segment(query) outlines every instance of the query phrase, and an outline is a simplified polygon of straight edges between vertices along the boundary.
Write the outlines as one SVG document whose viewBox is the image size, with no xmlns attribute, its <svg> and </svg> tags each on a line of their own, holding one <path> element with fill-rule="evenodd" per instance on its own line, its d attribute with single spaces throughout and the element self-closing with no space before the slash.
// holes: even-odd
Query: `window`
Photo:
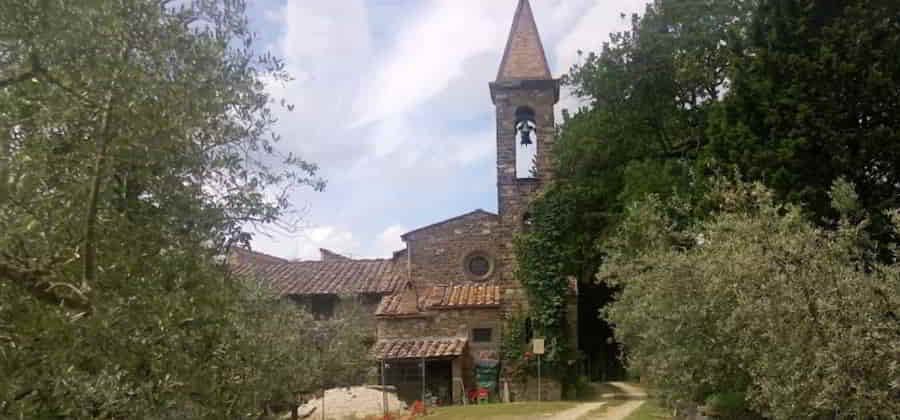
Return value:
<svg viewBox="0 0 900 420">
<path fill-rule="evenodd" d="M 531 215 L 529 212 L 525 212 L 522 216 L 522 229 L 527 232 L 530 230 L 533 224 L 533 220 Z"/>
<path fill-rule="evenodd" d="M 467 275 L 474 280 L 484 280 L 489 277 L 493 270 L 493 261 L 486 253 L 480 252 L 474 252 L 467 256 L 464 261 L 464 269 Z"/>
<path fill-rule="evenodd" d="M 313 314 L 314 318 L 320 320 L 325 319 L 329 319 L 333 317 L 337 298 L 335 296 L 325 295 L 318 295 L 312 297 L 310 301 L 310 312 Z"/>
<path fill-rule="evenodd" d="M 473 328 L 472 331 L 472 341 L 476 343 L 486 343 L 492 341 L 492 328 Z"/>
<path fill-rule="evenodd" d="M 362 300 L 363 304 L 368 305 L 376 305 L 380 303 L 382 297 L 378 294 L 371 293 L 367 293 L 362 295 Z"/>
<path fill-rule="evenodd" d="M 485 276 L 489 271 L 490 267 L 490 263 L 485 256 L 474 256 L 474 257 L 470 259 L 469 264 L 469 271 L 473 274 L 477 276 Z"/>
<path fill-rule="evenodd" d="M 525 344 L 529 344 L 534 336 L 533 331 L 533 324 L 531 318 L 526 318 L 524 322 L 524 331 L 523 336 Z"/>
</svg>

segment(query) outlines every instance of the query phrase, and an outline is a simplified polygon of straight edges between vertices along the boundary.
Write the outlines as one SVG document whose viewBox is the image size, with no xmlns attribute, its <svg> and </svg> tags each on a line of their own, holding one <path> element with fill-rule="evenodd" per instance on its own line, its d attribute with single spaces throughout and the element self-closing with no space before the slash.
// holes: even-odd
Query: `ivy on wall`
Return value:
<svg viewBox="0 0 900 420">
<path fill-rule="evenodd" d="M 529 302 L 528 312 L 534 326 L 534 336 L 544 337 L 546 353 L 543 357 L 548 364 L 560 364 L 575 358 L 575 350 L 568 335 L 567 304 L 570 292 L 568 278 L 573 275 L 571 262 L 577 259 L 571 249 L 558 245 L 567 242 L 572 233 L 565 228 L 573 218 L 576 207 L 569 202 L 570 194 L 560 194 L 552 189 L 545 192 L 530 208 L 530 222 L 525 231 L 518 235 L 515 240 L 515 248 L 518 264 L 516 276 L 526 291 Z"/>
<path fill-rule="evenodd" d="M 508 315 L 503 331 L 503 335 L 501 343 L 501 352 L 507 374 L 513 378 L 520 379 L 527 375 L 528 371 L 528 363 L 529 359 L 526 355 L 529 349 L 527 347 L 528 332 L 526 330 L 526 325 L 529 320 L 528 314 L 524 312 L 517 312 Z"/>
</svg>

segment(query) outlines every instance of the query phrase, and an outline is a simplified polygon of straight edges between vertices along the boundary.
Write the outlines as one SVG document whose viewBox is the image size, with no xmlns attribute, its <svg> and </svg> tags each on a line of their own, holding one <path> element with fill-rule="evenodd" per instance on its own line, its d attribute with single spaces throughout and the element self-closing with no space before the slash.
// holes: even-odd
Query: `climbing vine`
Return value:
<svg viewBox="0 0 900 420">
<path fill-rule="evenodd" d="M 503 330 L 503 335 L 501 343 L 501 352 L 504 362 L 506 371 L 509 376 L 520 378 L 526 375 L 528 371 L 529 359 L 526 355 L 528 351 L 527 346 L 528 333 L 526 330 L 526 324 L 530 321 L 527 313 L 523 312 L 511 313 L 507 318 Z"/>
<path fill-rule="evenodd" d="M 536 337 L 544 336 L 546 352 L 543 359 L 550 364 L 559 364 L 575 359 L 575 350 L 568 335 L 567 303 L 572 293 L 568 278 L 579 277 L 584 270 L 581 263 L 585 259 L 583 246 L 571 244 L 589 243 L 588 249 L 594 248 L 590 237 L 580 238 L 584 230 L 575 223 L 580 205 L 572 200 L 581 200 L 585 195 L 551 188 L 534 201 L 530 209 L 530 222 L 525 231 L 516 237 L 515 246 L 518 264 L 516 275 L 526 291 L 529 301 L 529 313 L 534 325 L 534 333 Z M 593 269 L 586 272 L 593 273 Z"/>
</svg>

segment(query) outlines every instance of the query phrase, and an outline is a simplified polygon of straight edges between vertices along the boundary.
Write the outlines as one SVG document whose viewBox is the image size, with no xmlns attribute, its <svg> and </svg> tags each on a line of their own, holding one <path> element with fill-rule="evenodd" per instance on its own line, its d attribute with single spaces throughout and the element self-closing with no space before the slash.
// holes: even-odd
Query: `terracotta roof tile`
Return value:
<svg viewBox="0 0 900 420">
<path fill-rule="evenodd" d="M 380 317 L 399 317 L 420 316 L 425 314 L 422 311 L 418 296 L 414 288 L 407 284 L 406 286 L 400 288 L 392 294 L 384 296 L 379 304 L 375 314 Z"/>
<path fill-rule="evenodd" d="M 280 295 L 307 295 L 373 293 L 391 293 L 401 284 L 402 276 L 393 270 L 393 261 L 384 259 L 362 260 L 349 260 L 277 262 L 260 263 L 254 260 L 232 261 L 231 266 L 235 273 L 239 275 L 251 276 L 269 285 Z"/>
<path fill-rule="evenodd" d="M 501 287 L 497 285 L 473 284 L 464 284 L 460 285 L 434 286 L 429 290 L 426 307 L 440 309 L 466 308 L 475 307 L 495 307 L 500 305 L 501 301 Z"/>
<path fill-rule="evenodd" d="M 288 260 L 278 257 L 265 254 L 242 248 L 232 248 L 229 255 L 229 261 L 233 264 L 269 264 L 290 262 Z"/>
<path fill-rule="evenodd" d="M 432 338 L 390 339 L 379 340 L 374 346 L 372 352 L 376 359 L 383 360 L 418 358 L 451 357 L 462 355 L 467 344 L 467 339 L 458 337 L 434 337 Z"/>
</svg>

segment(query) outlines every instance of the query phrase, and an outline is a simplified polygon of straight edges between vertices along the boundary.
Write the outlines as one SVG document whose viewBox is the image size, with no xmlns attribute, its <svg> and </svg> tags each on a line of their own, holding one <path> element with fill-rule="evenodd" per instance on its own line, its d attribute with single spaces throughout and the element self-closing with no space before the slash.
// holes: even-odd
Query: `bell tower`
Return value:
<svg viewBox="0 0 900 420">
<path fill-rule="evenodd" d="M 510 234 L 519 230 L 528 222 L 525 211 L 530 201 L 540 188 L 552 177 L 551 153 L 555 134 L 554 107 L 559 98 L 559 80 L 552 78 L 530 4 L 528 0 L 519 0 L 496 80 L 490 83 L 491 98 L 496 108 L 498 209 L 501 224 L 508 228 Z"/>
</svg>

